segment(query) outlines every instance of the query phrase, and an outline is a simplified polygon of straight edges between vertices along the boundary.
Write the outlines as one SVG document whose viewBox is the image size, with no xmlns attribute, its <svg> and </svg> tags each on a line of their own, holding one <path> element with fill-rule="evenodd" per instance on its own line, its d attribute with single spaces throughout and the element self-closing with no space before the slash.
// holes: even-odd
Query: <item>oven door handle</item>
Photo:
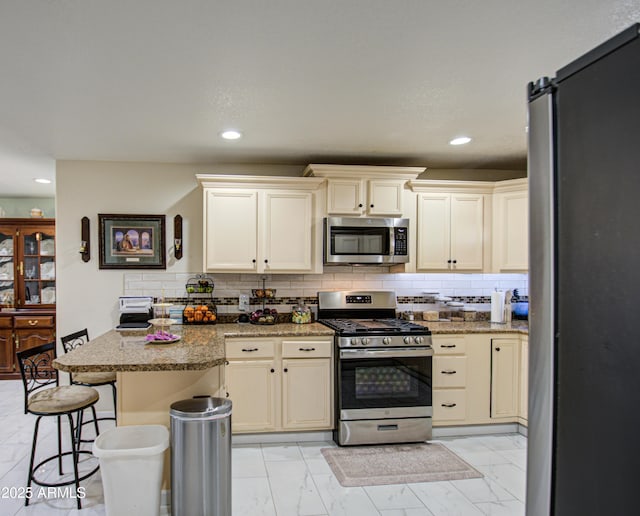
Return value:
<svg viewBox="0 0 640 516">
<path fill-rule="evenodd" d="M 433 355 L 433 350 L 430 348 L 402 348 L 398 349 L 340 349 L 340 359 L 360 359 L 367 358 L 390 357 L 398 358 L 413 357 L 425 357 Z"/>
</svg>

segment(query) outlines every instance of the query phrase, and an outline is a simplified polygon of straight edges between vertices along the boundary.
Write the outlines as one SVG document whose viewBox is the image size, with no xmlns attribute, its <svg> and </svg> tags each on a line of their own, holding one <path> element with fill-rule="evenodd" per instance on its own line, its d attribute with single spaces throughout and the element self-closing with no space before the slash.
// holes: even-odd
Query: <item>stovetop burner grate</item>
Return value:
<svg viewBox="0 0 640 516">
<path fill-rule="evenodd" d="M 399 319 L 324 319 L 318 321 L 333 329 L 340 335 L 355 334 L 401 334 L 405 333 L 416 334 L 431 334 L 427 327 Z"/>
</svg>

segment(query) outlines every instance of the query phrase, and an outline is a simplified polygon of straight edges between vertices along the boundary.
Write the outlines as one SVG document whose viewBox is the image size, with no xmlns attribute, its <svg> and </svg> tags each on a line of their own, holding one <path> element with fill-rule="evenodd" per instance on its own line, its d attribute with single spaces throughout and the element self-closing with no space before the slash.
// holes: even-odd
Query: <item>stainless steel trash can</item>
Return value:
<svg viewBox="0 0 640 516">
<path fill-rule="evenodd" d="M 171 510 L 173 516 L 231 516 L 231 420 L 232 404 L 230 400 L 212 397 L 198 397 L 173 403 L 170 408 L 171 454 Z"/>
</svg>

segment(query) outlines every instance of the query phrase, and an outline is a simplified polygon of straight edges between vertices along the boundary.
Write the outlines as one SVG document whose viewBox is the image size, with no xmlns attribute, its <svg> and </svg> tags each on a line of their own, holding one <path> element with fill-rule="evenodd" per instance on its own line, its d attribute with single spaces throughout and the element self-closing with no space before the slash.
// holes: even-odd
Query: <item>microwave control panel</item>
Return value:
<svg viewBox="0 0 640 516">
<path fill-rule="evenodd" d="M 398 227 L 394 229 L 394 238 L 395 242 L 394 255 L 398 255 L 405 256 L 408 254 L 408 250 L 407 227 Z"/>
</svg>

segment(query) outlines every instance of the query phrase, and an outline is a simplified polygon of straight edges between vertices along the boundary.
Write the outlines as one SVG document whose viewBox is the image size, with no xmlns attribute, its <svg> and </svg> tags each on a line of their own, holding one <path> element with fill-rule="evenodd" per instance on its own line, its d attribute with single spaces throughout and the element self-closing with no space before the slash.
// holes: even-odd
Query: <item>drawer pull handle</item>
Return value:
<svg viewBox="0 0 640 516">
<path fill-rule="evenodd" d="M 452 408 L 457 406 L 457 404 L 455 403 L 442 403 L 441 406 L 447 408 Z"/>
<path fill-rule="evenodd" d="M 39 321 L 37 320 L 28 320 L 28 324 L 31 326 L 35 326 L 38 325 Z"/>
<path fill-rule="evenodd" d="M 380 431 L 394 431 L 398 430 L 398 425 L 396 424 L 384 424 L 380 425 L 377 425 L 377 430 Z"/>
<path fill-rule="evenodd" d="M 453 375 L 451 374 L 456 374 L 457 371 L 453 370 L 445 370 L 441 371 L 442 374 Z"/>
<path fill-rule="evenodd" d="M 298 349 L 300 350 L 298 351 L 302 351 L 307 352 L 315 351 L 315 349 L 314 347 L 306 348 L 302 348 L 302 347 Z"/>
<path fill-rule="evenodd" d="M 443 348 L 455 348 L 456 346 L 455 344 L 445 345 L 444 344 L 440 346 Z"/>
<path fill-rule="evenodd" d="M 245 352 L 254 352 L 259 350 L 259 348 L 242 348 L 242 351 Z"/>
</svg>

